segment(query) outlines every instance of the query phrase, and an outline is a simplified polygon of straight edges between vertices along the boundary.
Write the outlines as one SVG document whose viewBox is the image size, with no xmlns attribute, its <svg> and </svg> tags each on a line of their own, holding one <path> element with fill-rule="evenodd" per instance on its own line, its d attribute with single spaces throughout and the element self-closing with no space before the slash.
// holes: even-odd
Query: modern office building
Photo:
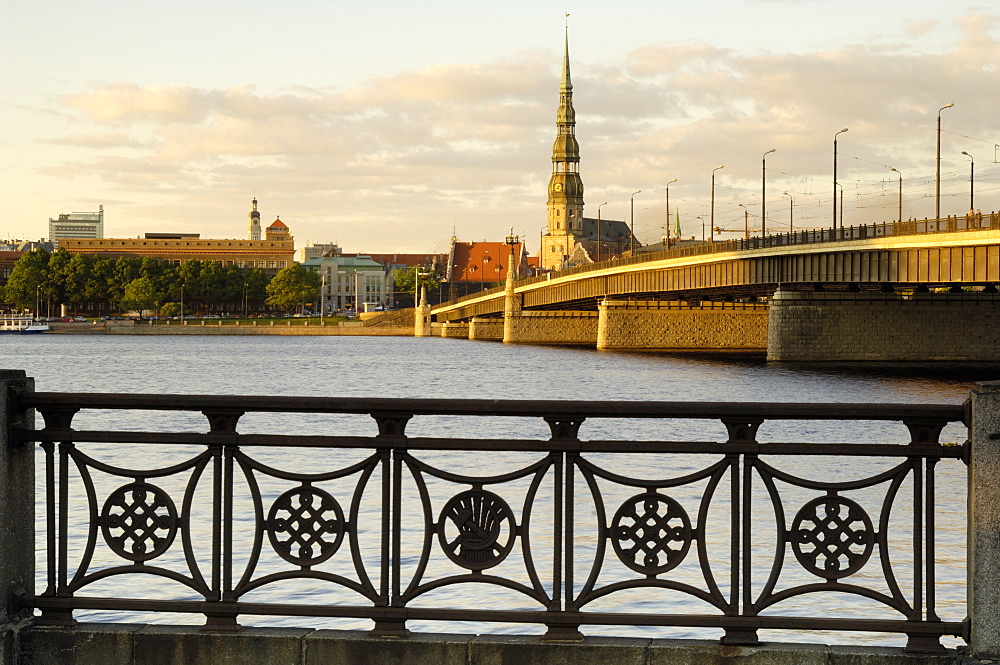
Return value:
<svg viewBox="0 0 1000 665">
<path fill-rule="evenodd" d="M 104 216 L 103 205 L 100 204 L 98 212 L 76 212 L 59 215 L 57 219 L 49 218 L 49 241 L 54 243 L 58 248 L 60 239 L 83 238 L 95 239 L 104 237 Z"/>
</svg>

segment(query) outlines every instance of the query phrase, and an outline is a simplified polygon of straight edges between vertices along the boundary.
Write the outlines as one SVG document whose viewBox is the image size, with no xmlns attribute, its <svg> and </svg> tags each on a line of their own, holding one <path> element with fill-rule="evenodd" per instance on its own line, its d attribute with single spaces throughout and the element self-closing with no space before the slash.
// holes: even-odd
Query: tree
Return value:
<svg viewBox="0 0 1000 665">
<path fill-rule="evenodd" d="M 418 297 L 418 287 L 422 285 L 426 287 L 428 292 L 436 291 L 440 285 L 438 277 L 431 267 L 419 265 L 402 270 L 397 270 L 393 273 L 394 283 L 398 290 L 410 293 L 416 298 Z"/>
<path fill-rule="evenodd" d="M 265 302 L 269 305 L 285 311 L 291 310 L 300 304 L 318 299 L 321 283 L 321 279 L 318 273 L 299 264 L 294 264 L 279 271 L 266 288 L 268 296 Z"/>
<path fill-rule="evenodd" d="M 43 284 L 50 256 L 44 249 L 38 248 L 23 254 L 15 264 L 1 295 L 3 301 L 19 309 L 36 309 L 39 298 L 46 296 L 42 291 Z"/>
<path fill-rule="evenodd" d="M 147 277 L 140 277 L 132 281 L 126 286 L 121 304 L 124 309 L 133 309 L 139 312 L 140 316 L 144 310 L 156 309 L 160 301 L 160 296 L 155 290 L 151 279 Z"/>
</svg>

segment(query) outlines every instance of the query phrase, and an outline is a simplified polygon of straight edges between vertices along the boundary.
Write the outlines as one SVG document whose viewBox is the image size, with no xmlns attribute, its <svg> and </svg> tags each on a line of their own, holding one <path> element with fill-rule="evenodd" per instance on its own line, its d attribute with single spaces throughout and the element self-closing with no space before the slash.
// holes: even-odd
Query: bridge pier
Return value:
<svg viewBox="0 0 1000 665">
<path fill-rule="evenodd" d="M 599 320 L 596 349 L 613 350 L 652 350 L 762 352 L 767 348 L 768 310 L 766 305 L 755 303 L 701 303 L 693 305 L 683 301 L 642 301 L 606 300 L 599 305 Z"/>
<path fill-rule="evenodd" d="M 768 361 L 1000 361 L 1000 295 L 986 292 L 901 294 L 873 292 L 809 292 L 778 290 L 771 300 L 767 339 Z"/>
</svg>

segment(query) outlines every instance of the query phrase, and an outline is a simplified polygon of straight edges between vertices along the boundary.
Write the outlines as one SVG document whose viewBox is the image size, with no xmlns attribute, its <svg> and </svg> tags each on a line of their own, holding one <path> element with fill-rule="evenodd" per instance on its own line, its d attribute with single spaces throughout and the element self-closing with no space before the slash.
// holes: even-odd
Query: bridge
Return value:
<svg viewBox="0 0 1000 665">
<path fill-rule="evenodd" d="M 1000 360 L 994 341 L 999 303 L 996 286 L 1000 281 L 1000 213 L 805 231 L 712 243 L 616 259 L 523 280 L 424 309 L 427 333 L 448 336 L 516 342 L 590 344 L 605 348 L 764 350 L 774 360 L 892 360 L 927 359 Z M 889 331 L 935 330 L 935 338 L 962 330 L 965 337 L 983 330 L 988 337 L 964 347 L 936 348 L 904 343 L 891 334 L 881 349 L 871 346 L 875 323 Z M 677 319 L 681 314 L 689 320 L 716 321 L 665 337 L 641 321 Z M 647 334 L 617 340 L 611 318 L 632 319 L 624 327 L 647 327 Z M 821 339 L 807 348 L 793 340 L 818 336 L 842 340 L 832 347 Z M 840 320 L 836 333 L 822 334 L 822 324 Z M 851 339 L 850 331 L 865 335 L 866 343 Z M 605 336 L 599 329 L 604 318 L 609 320 Z M 844 325 L 845 316 L 857 326 Z"/>
</svg>

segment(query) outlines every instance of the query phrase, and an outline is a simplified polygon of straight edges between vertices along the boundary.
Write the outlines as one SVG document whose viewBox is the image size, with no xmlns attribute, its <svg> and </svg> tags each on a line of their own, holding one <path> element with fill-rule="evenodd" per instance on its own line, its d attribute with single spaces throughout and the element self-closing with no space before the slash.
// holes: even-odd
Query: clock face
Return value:
<svg viewBox="0 0 1000 665">
<path fill-rule="evenodd" d="M 554 191 L 558 192 L 562 191 L 563 187 L 562 183 L 555 183 L 554 186 Z"/>
</svg>

